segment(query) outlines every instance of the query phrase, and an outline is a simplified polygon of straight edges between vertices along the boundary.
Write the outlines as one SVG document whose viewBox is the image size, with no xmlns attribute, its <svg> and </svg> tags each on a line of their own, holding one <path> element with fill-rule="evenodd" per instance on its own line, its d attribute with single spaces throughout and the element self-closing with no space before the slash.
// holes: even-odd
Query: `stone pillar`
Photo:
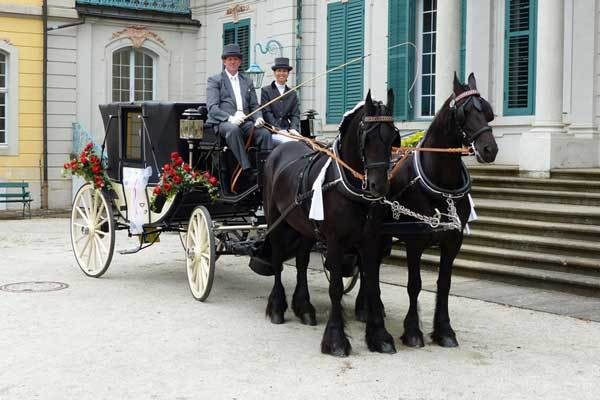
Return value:
<svg viewBox="0 0 600 400">
<path fill-rule="evenodd" d="M 524 175 L 547 177 L 551 168 L 555 166 L 557 159 L 553 160 L 553 155 L 558 155 L 556 142 L 564 137 L 564 126 L 562 120 L 563 81 L 563 52 L 564 22 L 564 7 L 563 0 L 548 0 L 538 3 L 537 16 L 536 90 L 535 97 L 535 111 L 533 129 L 528 132 L 524 132 L 521 138 L 520 153 L 520 169 Z"/>
<path fill-rule="evenodd" d="M 495 110 L 497 108 L 491 90 L 492 79 L 490 77 L 490 60 L 494 59 L 493 50 L 492 32 L 495 32 L 492 27 L 496 24 L 493 14 L 492 4 L 488 1 L 467 1 L 466 37 L 465 72 L 465 78 L 472 72 L 474 73 L 477 81 L 477 87 L 482 96 L 491 103 Z"/>
<path fill-rule="evenodd" d="M 446 0 L 437 2 L 436 51 L 435 103 L 435 111 L 439 110 L 445 101 L 452 93 L 454 72 L 459 73 L 460 69 L 460 39 L 461 17 L 460 12 L 461 8 L 459 0 Z"/>
<path fill-rule="evenodd" d="M 570 119 L 569 133 L 578 138 L 587 139 L 594 139 L 597 135 L 597 130 L 594 121 L 595 108 L 594 93 L 596 77 L 595 62 L 595 56 L 597 52 L 595 48 L 596 36 L 596 0 L 574 0 L 573 5 L 573 23 L 572 48 L 573 62 L 571 63 L 572 73 Z"/>
</svg>

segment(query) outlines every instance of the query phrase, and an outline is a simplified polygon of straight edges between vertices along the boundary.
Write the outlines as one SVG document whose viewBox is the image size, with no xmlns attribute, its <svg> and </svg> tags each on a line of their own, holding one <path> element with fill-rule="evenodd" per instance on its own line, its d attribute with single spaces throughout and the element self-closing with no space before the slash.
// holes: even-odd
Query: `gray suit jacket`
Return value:
<svg viewBox="0 0 600 400">
<path fill-rule="evenodd" d="M 300 132 L 300 111 L 298 98 L 296 93 L 291 93 L 276 101 L 263 109 L 263 117 L 266 122 L 281 129 L 294 129 Z M 261 104 L 264 104 L 280 95 L 274 81 L 270 84 L 261 88 Z M 286 92 L 290 90 L 286 84 L 285 91 Z"/>
<path fill-rule="evenodd" d="M 208 110 L 208 115 L 207 124 L 214 125 L 227 121 L 229 117 L 235 114 L 237 110 L 237 105 L 232 86 L 226 71 L 209 77 L 207 83 L 207 97 L 206 101 Z M 258 108 L 258 103 L 256 93 L 251 79 L 245 77 L 238 72 L 244 114 L 247 114 Z M 260 111 L 252 115 L 249 120 L 255 121 L 262 116 L 262 112 Z"/>
</svg>

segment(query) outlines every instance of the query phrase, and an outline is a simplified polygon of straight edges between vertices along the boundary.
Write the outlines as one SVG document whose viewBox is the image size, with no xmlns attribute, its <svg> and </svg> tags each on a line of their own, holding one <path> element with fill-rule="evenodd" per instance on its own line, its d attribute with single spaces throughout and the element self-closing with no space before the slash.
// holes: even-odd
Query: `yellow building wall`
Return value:
<svg viewBox="0 0 600 400">
<path fill-rule="evenodd" d="M 43 72 L 43 24 L 40 16 L 14 15 L 0 15 L 0 40 L 6 40 L 12 45 L 19 49 L 19 100 L 18 133 L 19 145 L 18 156 L 0 155 L 0 180 L 16 181 L 24 180 L 38 187 L 41 182 L 41 168 L 43 149 L 43 90 L 42 86 Z M 0 4 L 31 5 L 41 6 L 42 1 L 34 0 L 14 0 L 8 1 L 0 0 Z M 35 201 L 39 204 L 39 194 L 33 192 Z"/>
</svg>

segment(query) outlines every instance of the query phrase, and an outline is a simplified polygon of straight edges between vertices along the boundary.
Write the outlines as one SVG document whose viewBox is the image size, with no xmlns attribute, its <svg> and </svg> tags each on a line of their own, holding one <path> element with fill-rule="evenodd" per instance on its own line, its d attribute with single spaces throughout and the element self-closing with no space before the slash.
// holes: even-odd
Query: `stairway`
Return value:
<svg viewBox="0 0 600 400">
<path fill-rule="evenodd" d="M 600 169 L 570 169 L 552 170 L 550 179 L 527 178 L 519 176 L 517 167 L 507 166 L 469 166 L 473 182 L 472 193 L 479 219 L 470 224 L 471 234 L 465 237 L 464 243 L 454 265 L 456 273 L 482 276 L 527 285 L 537 285 L 562 290 L 577 291 L 600 296 Z M 397 246 L 385 262 L 405 266 L 405 253 L 403 247 Z M 436 268 L 439 258 L 437 249 L 429 249 L 423 257 L 423 267 Z"/>
</svg>

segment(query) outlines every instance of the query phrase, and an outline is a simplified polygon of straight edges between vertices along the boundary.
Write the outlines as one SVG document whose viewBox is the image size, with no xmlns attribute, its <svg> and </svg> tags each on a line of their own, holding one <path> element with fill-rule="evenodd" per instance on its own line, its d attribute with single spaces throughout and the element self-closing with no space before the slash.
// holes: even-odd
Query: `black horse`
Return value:
<svg viewBox="0 0 600 400">
<path fill-rule="evenodd" d="M 264 170 L 264 205 L 267 222 L 272 230 L 268 233 L 265 246 L 269 250 L 274 277 L 274 286 L 269 297 L 266 313 L 274 324 L 283 323 L 287 305 L 285 293 L 281 280 L 282 262 L 292 254 L 296 254 L 297 284 L 293 297 L 292 309 L 304 324 L 316 325 L 315 310 L 310 301 L 306 278 L 306 273 L 311 249 L 318 239 L 327 243 L 326 266 L 330 272 L 329 292 L 331 301 L 331 310 L 321 345 L 321 352 L 338 356 L 347 356 L 352 348 L 345 334 L 341 300 L 343 292 L 343 255 L 360 246 L 366 248 L 368 262 L 363 264 L 366 306 L 369 310 L 366 332 L 366 340 L 370 350 L 391 353 L 395 352 L 393 337 L 385 329 L 381 307 L 370 307 L 379 301 L 378 270 L 378 256 L 370 256 L 367 251 L 380 252 L 379 232 L 383 216 L 374 205 L 389 191 L 388 169 L 393 141 L 399 137 L 392 124 L 393 92 L 389 91 L 386 105 L 372 101 L 370 91 L 363 105 L 358 107 L 345 117 L 340 127 L 340 134 L 333 146 L 337 156 L 355 170 L 364 173 L 364 181 L 348 175 L 335 161 L 330 161 L 322 187 L 323 193 L 324 220 L 316 222 L 308 218 L 311 187 L 329 158 L 321 152 L 315 152 L 302 142 L 288 142 L 277 147 L 267 159 Z"/>
<path fill-rule="evenodd" d="M 412 347 L 422 347 L 424 343 L 419 324 L 417 301 L 421 289 L 420 264 L 422 254 L 425 249 L 437 244 L 441 251 L 432 337 L 434 342 L 444 347 L 454 347 L 458 345 L 455 333 L 451 326 L 448 310 L 448 300 L 453 262 L 461 247 L 463 239 L 463 230 L 468 220 L 471 208 L 468 196 L 470 189 L 470 178 L 460 154 L 437 152 L 415 152 L 404 163 L 392 180 L 388 198 L 423 216 L 433 217 L 440 209 L 441 224 L 434 229 L 422 221 L 416 225 L 413 217 L 403 216 L 395 227 L 409 226 L 405 233 L 394 229 L 393 225 L 382 245 L 385 249 L 382 253 L 389 253 L 393 235 L 406 244 L 408 271 L 408 292 L 410 299 L 410 306 L 404 321 L 403 344 Z M 489 163 L 494 161 L 498 150 L 491 128 L 488 124 L 495 118 L 490 104 L 478 94 L 474 75 L 470 74 L 467 85 L 461 84 L 455 74 L 453 95 L 446 101 L 433 120 L 419 147 L 426 148 L 456 148 L 464 145 L 473 146 L 478 162 Z M 361 285 L 357 297 L 355 311 L 357 319 L 364 321 L 370 311 L 365 298 L 367 290 L 361 279 Z M 420 232 L 416 227 L 427 227 Z"/>
</svg>

